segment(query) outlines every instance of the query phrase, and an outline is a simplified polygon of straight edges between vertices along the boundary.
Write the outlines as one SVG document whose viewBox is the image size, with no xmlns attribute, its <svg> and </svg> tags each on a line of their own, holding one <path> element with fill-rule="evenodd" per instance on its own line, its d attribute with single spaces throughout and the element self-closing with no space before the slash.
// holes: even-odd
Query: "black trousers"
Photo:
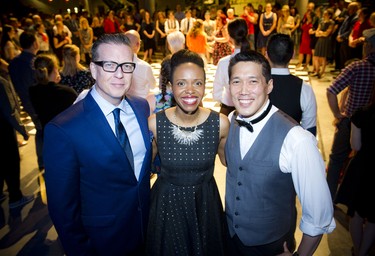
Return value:
<svg viewBox="0 0 375 256">
<path fill-rule="evenodd" d="M 0 148 L 3 153 L 0 154 L 0 160 L 3 166 L 0 169 L 0 194 L 3 193 L 4 181 L 7 185 L 9 196 L 9 202 L 19 201 L 23 197 L 20 189 L 20 159 L 17 139 L 15 131 L 9 122 L 1 117 L 0 118 Z"/>
<path fill-rule="evenodd" d="M 234 236 L 228 240 L 228 245 L 229 255 L 244 256 L 274 256 L 283 253 L 284 251 L 283 245 L 286 240 L 288 248 L 292 254 L 295 250 L 296 246 L 296 242 L 294 236 L 294 232 L 289 232 L 281 238 L 274 242 L 268 244 L 255 246 L 247 246 L 243 244 L 237 235 Z"/>
</svg>

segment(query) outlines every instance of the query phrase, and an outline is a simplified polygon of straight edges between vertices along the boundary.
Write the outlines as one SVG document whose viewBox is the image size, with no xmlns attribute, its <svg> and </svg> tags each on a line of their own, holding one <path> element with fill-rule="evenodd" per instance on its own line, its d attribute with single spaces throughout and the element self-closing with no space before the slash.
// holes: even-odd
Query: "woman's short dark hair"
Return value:
<svg viewBox="0 0 375 256">
<path fill-rule="evenodd" d="M 187 49 L 182 49 L 173 54 L 171 58 L 171 68 L 170 79 L 173 84 L 174 74 L 174 73 L 177 67 L 182 64 L 187 63 L 193 63 L 201 67 L 204 73 L 204 78 L 205 80 L 206 76 L 204 68 L 204 62 L 201 56 L 198 55 L 198 54 Z"/>
</svg>

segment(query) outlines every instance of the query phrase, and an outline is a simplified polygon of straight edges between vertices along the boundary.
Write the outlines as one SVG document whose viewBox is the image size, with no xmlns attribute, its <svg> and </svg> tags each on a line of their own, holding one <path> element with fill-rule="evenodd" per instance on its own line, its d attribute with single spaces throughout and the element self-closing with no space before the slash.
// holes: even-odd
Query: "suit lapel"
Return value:
<svg viewBox="0 0 375 256">
<path fill-rule="evenodd" d="M 118 160 L 124 163 L 120 165 L 126 166 L 127 164 L 131 166 L 124 151 L 113 132 L 106 118 L 98 105 L 93 98 L 89 92 L 88 94 L 83 100 L 85 115 L 85 117 L 88 123 L 90 128 L 95 132 L 97 137 L 106 143 L 110 149 L 120 156 Z M 138 182 L 135 176 L 133 170 L 128 170 L 130 171 L 125 174 L 135 180 L 133 182 Z"/>
</svg>

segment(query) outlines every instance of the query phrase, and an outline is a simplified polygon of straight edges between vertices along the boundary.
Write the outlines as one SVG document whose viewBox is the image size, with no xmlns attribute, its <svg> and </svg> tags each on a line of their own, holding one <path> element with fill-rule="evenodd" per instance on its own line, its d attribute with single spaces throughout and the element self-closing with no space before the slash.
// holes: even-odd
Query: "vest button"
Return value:
<svg viewBox="0 0 375 256">
<path fill-rule="evenodd" d="M 241 186 L 243 184 L 240 182 L 238 182 L 238 186 Z"/>
<path fill-rule="evenodd" d="M 235 225 L 235 228 L 238 228 L 238 225 Z"/>
<path fill-rule="evenodd" d="M 244 169 L 241 167 L 239 167 L 239 170 L 242 171 Z"/>
<path fill-rule="evenodd" d="M 240 214 L 237 212 L 235 212 L 235 215 L 238 216 Z"/>
<path fill-rule="evenodd" d="M 240 200 L 240 197 L 237 196 L 236 199 L 237 201 Z"/>
</svg>

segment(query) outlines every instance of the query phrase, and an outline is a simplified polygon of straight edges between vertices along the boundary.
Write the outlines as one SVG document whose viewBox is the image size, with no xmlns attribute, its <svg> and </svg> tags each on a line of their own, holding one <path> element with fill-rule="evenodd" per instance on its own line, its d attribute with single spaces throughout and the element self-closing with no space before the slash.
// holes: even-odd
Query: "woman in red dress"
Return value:
<svg viewBox="0 0 375 256">
<path fill-rule="evenodd" d="M 315 16 L 314 12 L 309 12 L 305 15 L 307 19 L 305 23 L 303 23 L 301 27 L 302 33 L 300 46 L 298 59 L 299 61 L 296 70 L 308 70 L 308 66 L 311 60 L 312 52 L 312 50 L 310 46 L 311 37 L 310 36 L 309 31 L 312 27 L 312 21 L 314 16 Z M 305 65 L 303 68 L 302 64 L 305 55 L 306 57 Z"/>
<path fill-rule="evenodd" d="M 212 56 L 213 60 L 213 64 L 217 66 L 218 62 L 221 58 L 231 54 L 232 52 L 232 47 L 229 41 L 229 35 L 227 29 L 227 19 L 226 15 L 222 14 L 220 14 L 216 19 L 216 30 L 214 33 L 214 40 L 215 40 L 213 52 Z"/>
</svg>

